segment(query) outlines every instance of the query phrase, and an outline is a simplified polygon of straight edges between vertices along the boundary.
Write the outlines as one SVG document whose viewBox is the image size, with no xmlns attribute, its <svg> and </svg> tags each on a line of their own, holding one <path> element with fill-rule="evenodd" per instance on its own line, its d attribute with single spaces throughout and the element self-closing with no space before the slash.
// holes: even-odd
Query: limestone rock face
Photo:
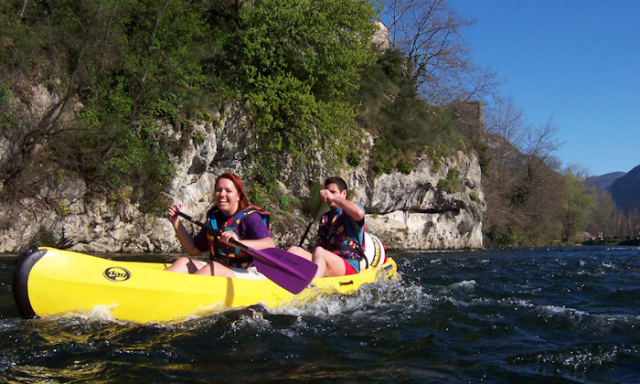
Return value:
<svg viewBox="0 0 640 384">
<path fill-rule="evenodd" d="M 448 161 L 447 167 L 436 173 L 429 172 L 429 160 L 423 160 L 410 175 L 397 174 L 384 175 L 371 182 L 367 192 L 365 207 L 371 212 L 366 219 L 367 230 L 379 236 L 388 248 L 397 249 L 441 249 L 482 248 L 482 217 L 485 211 L 483 191 L 480 187 L 480 168 L 476 156 L 467 156 L 459 151 L 457 159 Z M 460 182 L 465 187 L 463 191 L 451 193 L 438 187 L 438 181 L 445 178 L 446 174 L 442 174 L 446 168 L 454 168 L 460 170 Z"/>
<path fill-rule="evenodd" d="M 389 41 L 390 41 L 388 28 L 381 22 L 377 20 L 373 22 L 378 28 L 373 37 L 371 42 L 372 44 L 378 52 L 382 52 L 386 51 L 389 47 Z"/>
<path fill-rule="evenodd" d="M 482 247 L 482 219 L 485 209 L 481 180 L 481 170 L 476 155 L 460 152 L 440 161 L 435 173 L 433 161 L 427 156 L 416 158 L 414 170 L 410 174 L 394 173 L 372 177 L 368 174 L 370 150 L 373 144 L 373 137 L 363 137 L 363 160 L 357 168 L 338 172 L 349 184 L 353 200 L 365 206 L 367 231 L 378 236 L 388 249 L 454 249 Z M 136 205 L 125 200 L 115 201 L 103 196 L 90 196 L 83 181 L 66 176 L 57 186 L 44 188 L 35 196 L 24 197 L 18 204 L 0 207 L 0 253 L 18 253 L 44 240 L 56 246 L 86 253 L 153 252 L 171 253 L 183 251 L 167 218 L 143 214 Z M 214 117 L 214 122 L 193 126 L 205 139 L 197 144 L 192 141 L 180 155 L 172 159 L 179 169 L 168 194 L 173 202 L 182 204 L 183 211 L 203 221 L 205 212 L 212 206 L 215 177 L 227 170 L 243 175 L 244 164 L 252 150 L 245 116 L 233 105 Z M 281 192 L 302 199 L 308 198 L 310 182 L 320 182 L 329 176 L 319 155 L 316 163 L 304 168 L 291 165 L 283 170 L 280 185 Z M 284 248 L 298 243 L 311 218 L 298 213 L 278 213 L 278 207 L 265 207 L 272 212 L 272 232 L 277 245 Z M 457 189 L 450 193 L 441 182 L 451 171 L 455 170 Z M 314 239 L 317 226 L 316 222 L 307 237 L 307 242 Z M 200 229 L 183 221 L 189 231 L 195 232 Z"/>
</svg>

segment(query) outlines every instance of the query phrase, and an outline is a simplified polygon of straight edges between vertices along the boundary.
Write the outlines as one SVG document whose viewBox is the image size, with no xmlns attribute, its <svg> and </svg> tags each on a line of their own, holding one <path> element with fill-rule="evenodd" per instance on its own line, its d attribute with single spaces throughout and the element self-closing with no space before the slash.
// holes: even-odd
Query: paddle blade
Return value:
<svg viewBox="0 0 640 384">
<path fill-rule="evenodd" d="M 254 256 L 254 264 L 259 271 L 275 283 L 293 294 L 297 294 L 306 288 L 314 277 L 316 273 L 318 266 L 314 263 L 287 251 L 275 248 L 266 248 L 268 249 L 258 250 L 250 249 L 249 253 Z"/>
<path fill-rule="evenodd" d="M 236 240 L 230 239 L 231 244 L 254 256 L 254 263 L 259 271 L 275 283 L 292 293 L 297 294 L 301 292 L 312 280 L 317 270 L 317 265 L 301 257 L 289 252 L 275 248 L 271 248 L 260 250 L 255 250 Z M 215 229 L 210 225 L 196 220 L 179 211 L 176 214 L 214 233 L 219 236 L 221 232 Z"/>
</svg>

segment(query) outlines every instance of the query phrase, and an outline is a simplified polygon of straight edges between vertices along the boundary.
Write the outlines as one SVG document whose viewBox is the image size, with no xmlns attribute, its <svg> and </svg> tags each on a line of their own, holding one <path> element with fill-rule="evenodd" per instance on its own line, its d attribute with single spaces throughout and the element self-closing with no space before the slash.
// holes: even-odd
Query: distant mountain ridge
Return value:
<svg viewBox="0 0 640 384">
<path fill-rule="evenodd" d="M 603 189 L 608 189 L 614 181 L 626 175 L 626 172 L 615 172 L 597 176 L 593 176 L 586 179 L 590 186 L 592 186 L 600 190 Z"/>
<path fill-rule="evenodd" d="M 587 178 L 588 185 L 595 187 L 600 190 L 606 190 L 610 192 L 613 199 L 619 209 L 624 212 L 629 208 L 635 204 L 636 211 L 640 212 L 640 164 L 627 173 L 623 172 L 615 172 Z"/>
<path fill-rule="evenodd" d="M 640 213 L 640 164 L 623 176 L 613 181 L 613 182 L 608 189 L 611 194 L 613 199 L 620 210 L 625 212 L 635 204 L 635 208 L 638 213 Z"/>
</svg>

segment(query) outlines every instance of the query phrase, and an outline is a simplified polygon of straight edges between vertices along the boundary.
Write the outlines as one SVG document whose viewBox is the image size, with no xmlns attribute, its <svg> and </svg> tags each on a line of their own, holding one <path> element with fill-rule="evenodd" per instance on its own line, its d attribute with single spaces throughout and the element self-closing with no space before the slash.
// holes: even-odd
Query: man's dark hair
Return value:
<svg viewBox="0 0 640 384">
<path fill-rule="evenodd" d="M 330 177 L 326 179 L 324 183 L 326 189 L 330 184 L 336 184 L 338 188 L 341 192 L 345 190 L 348 190 L 346 182 L 340 177 L 334 176 L 335 177 Z"/>
</svg>

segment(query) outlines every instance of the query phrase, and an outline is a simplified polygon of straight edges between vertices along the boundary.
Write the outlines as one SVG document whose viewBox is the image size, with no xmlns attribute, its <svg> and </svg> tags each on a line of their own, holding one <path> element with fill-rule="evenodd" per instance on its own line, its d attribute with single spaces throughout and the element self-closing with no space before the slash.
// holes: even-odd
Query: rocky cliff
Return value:
<svg viewBox="0 0 640 384">
<path fill-rule="evenodd" d="M 482 219 L 485 209 L 480 167 L 476 155 L 460 152 L 439 161 L 437 172 L 433 172 L 434 163 L 427 155 L 416 159 L 414 170 L 409 174 L 394 173 L 370 177 L 368 157 L 373 143 L 373 137 L 363 137 L 361 143 L 353 143 L 363 149 L 363 160 L 357 168 L 342 169 L 339 173 L 349 184 L 354 200 L 366 207 L 366 229 L 381 238 L 388 249 L 454 249 L 482 247 Z M 18 253 L 37 243 L 47 243 L 77 251 L 93 253 L 112 252 L 182 252 L 168 220 L 141 213 L 138 206 L 122 198 L 92 195 L 87 189 L 83 181 L 70 175 L 64 175 L 32 196 L 25 196 L 16 204 L 0 206 L 0 253 Z M 182 204 L 183 210 L 199 218 L 212 206 L 215 177 L 227 169 L 242 175 L 245 171 L 243 164 L 251 154 L 251 142 L 242 111 L 229 106 L 215 118 L 215 126 L 209 123 L 195 126 L 205 139 L 201 144 L 190 142 L 186 149 L 172 160 L 179 168 L 167 197 Z M 308 198 L 310 182 L 318 182 L 331 175 L 323 168 L 322 159 L 304 169 L 293 167 L 284 170 L 280 183 L 280 193 L 303 199 Z M 272 213 L 273 234 L 278 246 L 285 247 L 297 243 L 310 220 L 299 212 L 281 213 L 274 207 L 268 207 Z M 439 182 L 446 179 L 459 186 L 452 191 Z M 44 90 L 33 90 L 42 93 L 43 103 L 54 98 Z M 314 237 L 315 224 L 308 238 Z"/>
</svg>

